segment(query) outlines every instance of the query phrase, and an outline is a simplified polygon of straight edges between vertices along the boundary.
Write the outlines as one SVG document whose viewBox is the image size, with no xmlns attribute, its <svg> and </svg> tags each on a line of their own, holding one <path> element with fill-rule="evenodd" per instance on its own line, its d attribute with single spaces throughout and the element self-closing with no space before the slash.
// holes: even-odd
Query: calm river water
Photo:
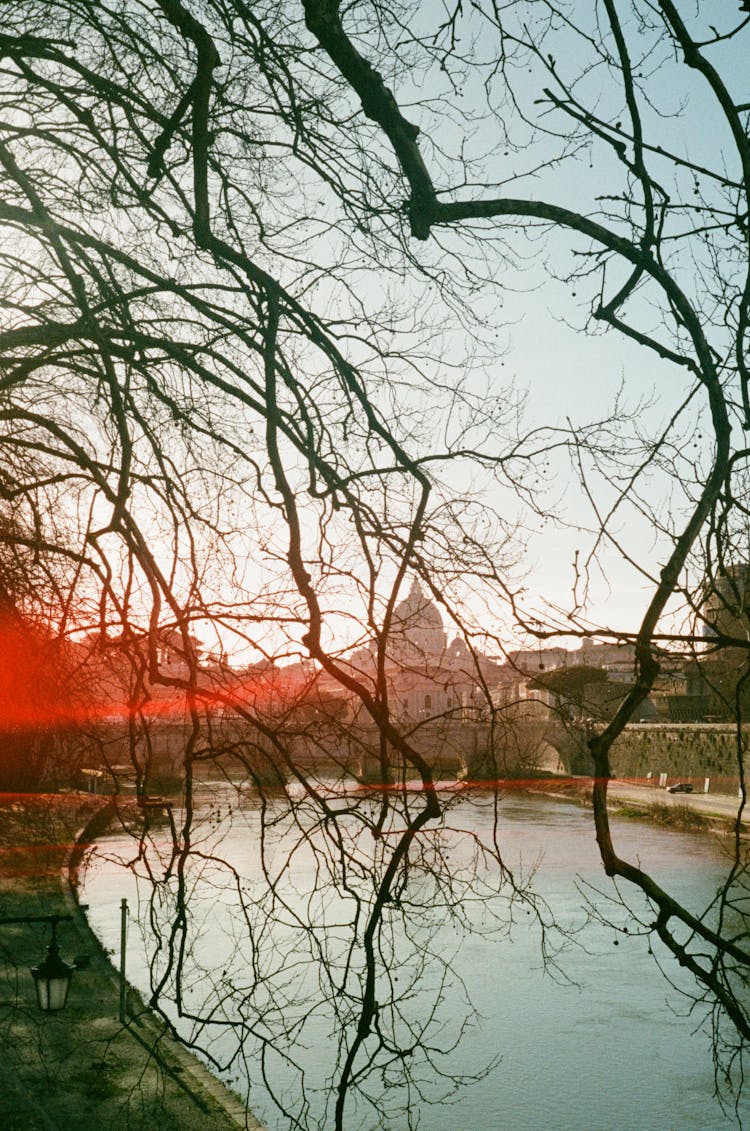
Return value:
<svg viewBox="0 0 750 1131">
<path fill-rule="evenodd" d="M 459 1089 L 448 1101 L 422 1106 L 415 1093 L 410 1101 L 413 1115 L 420 1109 L 420 1127 L 435 1131 L 709 1131 L 738 1126 L 737 1117 L 722 1110 L 714 1096 L 710 1038 L 698 1012 L 688 1017 L 689 1000 L 679 992 L 691 984 L 662 952 L 650 955 L 646 938 L 621 934 L 586 912 L 586 898 L 593 899 L 606 919 L 626 923 L 624 911 L 606 900 L 613 890 L 598 861 L 589 812 L 571 804 L 525 796 L 508 796 L 501 803 L 500 839 L 508 865 L 527 867 L 540 860 L 533 882 L 557 922 L 574 937 L 559 957 L 559 973 L 544 972 L 538 927 L 521 910 L 511 936 L 458 935 L 449 921 L 439 926 L 431 944 L 453 955 L 451 967 L 462 979 L 478 1013 L 449 1059 L 451 1072 L 471 1074 L 497 1058 L 497 1065 L 484 1078 Z M 641 822 L 617 825 L 620 847 L 643 859 L 657 879 L 698 909 L 708 904 L 727 867 L 719 845 L 712 838 L 660 830 Z M 119 899 L 127 897 L 136 918 L 146 919 L 151 886 L 145 879 L 145 861 L 135 862 L 134 840 L 122 833 L 102 838 L 89 861 L 82 882 L 90 920 L 106 947 L 119 949 Z M 186 1002 L 197 1007 L 208 990 L 199 970 L 221 966 L 226 986 L 234 985 L 230 969 L 244 945 L 232 909 L 232 884 L 209 866 L 191 876 L 191 903 L 203 908 L 200 941 L 195 950 L 197 972 L 185 979 Z M 236 869 L 235 889 L 255 868 L 248 822 L 231 817 L 226 784 L 204 797 L 204 824 Z M 291 1125 L 271 1105 L 251 1055 L 223 1075 L 239 1091 L 251 1087 L 251 1108 L 272 1131 L 285 1131 Z M 159 961 L 134 921 L 129 934 L 128 977 L 149 996 L 148 958 L 159 968 Z M 490 802 L 474 799 L 459 803 L 450 820 L 455 827 L 482 833 L 492 820 Z M 299 1054 L 310 1077 L 324 1079 L 329 1056 L 323 1029 Z M 231 1031 L 208 1037 L 212 1054 L 220 1058 L 231 1054 Z M 460 994 L 441 1005 L 463 1017 L 464 1004 Z M 408 1121 L 390 1115 L 380 1125 L 402 1131 Z M 371 1113 L 350 1126 L 378 1127 Z M 300 901 L 305 901 L 304 876 L 294 879 Z M 663 960 L 674 985 L 670 985 L 657 966 Z M 462 855 L 460 835 L 450 851 Z M 283 1077 L 281 1061 L 268 1066 Z M 159 835 L 150 849 L 158 857 Z M 750 1108 L 745 1108 L 745 1125 L 750 1127 Z M 181 1022 L 185 1033 L 193 1032 L 189 1022 Z"/>
</svg>

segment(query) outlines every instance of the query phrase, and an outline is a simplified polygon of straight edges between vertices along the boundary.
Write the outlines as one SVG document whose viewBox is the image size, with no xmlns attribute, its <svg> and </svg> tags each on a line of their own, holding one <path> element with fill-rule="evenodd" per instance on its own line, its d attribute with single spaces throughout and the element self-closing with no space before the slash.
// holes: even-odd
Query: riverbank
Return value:
<svg viewBox="0 0 750 1131">
<path fill-rule="evenodd" d="M 59 915 L 72 917 L 58 925 L 58 938 L 63 959 L 77 962 L 67 1005 L 60 1013 L 42 1013 L 37 1006 L 29 967 L 43 960 L 50 927 L 36 923 L 0 924 L 0 1039 L 4 1053 L 0 1060 L 0 1126 L 5 1131 L 187 1131 L 235 1131 L 239 1128 L 263 1130 L 200 1061 L 169 1036 L 161 1022 L 131 993 L 124 1026 L 118 1021 L 119 987 L 115 971 L 90 928 L 75 896 L 75 867 L 87 838 L 78 834 L 101 818 L 102 800 L 84 795 L 0 795 L 0 918 Z"/>
<path fill-rule="evenodd" d="M 738 798 L 722 794 L 686 793 L 670 794 L 666 789 L 642 782 L 616 779 L 607 783 L 608 809 L 613 816 L 631 820 L 641 820 L 664 827 L 686 832 L 708 832 L 713 834 L 728 835 L 734 832 L 739 804 Z M 547 797 L 576 802 L 587 806 L 591 804 L 592 779 L 566 777 L 558 780 L 550 779 L 529 790 Z M 741 837 L 750 839 L 750 807 L 743 811 L 741 819 Z"/>
</svg>

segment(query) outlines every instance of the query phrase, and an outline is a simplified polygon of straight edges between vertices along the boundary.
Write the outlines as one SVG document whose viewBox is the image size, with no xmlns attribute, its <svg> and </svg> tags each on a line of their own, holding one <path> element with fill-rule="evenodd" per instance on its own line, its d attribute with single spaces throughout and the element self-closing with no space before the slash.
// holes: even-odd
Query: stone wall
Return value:
<svg viewBox="0 0 750 1131">
<path fill-rule="evenodd" d="M 722 779 L 727 786 L 739 780 L 737 753 L 737 731 L 728 724 L 687 724 L 631 724 L 615 742 L 611 755 L 612 771 L 619 777 L 646 778 L 649 773 L 658 778 L 658 774 L 667 773 L 670 779 L 710 778 L 717 786 Z M 743 754 L 747 749 L 750 738 L 750 727 L 744 727 L 742 735 Z"/>
</svg>

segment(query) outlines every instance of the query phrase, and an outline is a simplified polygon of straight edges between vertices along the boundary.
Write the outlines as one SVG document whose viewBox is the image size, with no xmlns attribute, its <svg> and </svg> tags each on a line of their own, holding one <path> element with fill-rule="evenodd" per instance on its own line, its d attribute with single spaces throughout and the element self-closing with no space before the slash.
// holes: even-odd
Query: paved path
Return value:
<svg viewBox="0 0 750 1131">
<path fill-rule="evenodd" d="M 626 781 L 612 780 L 608 786 L 608 795 L 610 799 L 639 805 L 650 806 L 654 804 L 663 805 L 680 810 L 686 807 L 704 816 L 730 821 L 736 820 L 740 802 L 738 798 L 720 794 L 705 794 L 697 792 L 690 794 L 669 794 L 665 788 L 632 783 Z M 750 824 L 750 805 L 743 810 L 742 820 L 744 825 Z"/>
<path fill-rule="evenodd" d="M 83 801 L 68 800 L 68 812 L 59 812 L 61 801 L 16 800 L 0 799 L 0 917 L 73 914 L 73 921 L 59 924 L 58 937 L 64 959 L 88 955 L 88 966 L 75 972 L 66 1009 L 47 1015 L 37 1009 L 29 966 L 43 959 L 49 928 L 38 924 L 0 924 L 0 1128 L 4 1131 L 234 1131 L 260 1127 L 233 1096 L 184 1048 L 166 1036 L 153 1015 L 137 1008 L 125 1027 L 118 1022 L 118 985 L 114 970 L 66 887 L 64 863 L 70 852 L 71 829 L 81 822 Z"/>
</svg>

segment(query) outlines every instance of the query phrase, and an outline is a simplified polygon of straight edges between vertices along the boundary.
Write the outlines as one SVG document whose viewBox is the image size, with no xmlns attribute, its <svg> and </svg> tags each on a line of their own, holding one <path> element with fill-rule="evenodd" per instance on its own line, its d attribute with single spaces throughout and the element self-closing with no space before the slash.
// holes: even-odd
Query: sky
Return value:
<svg viewBox="0 0 750 1131">
<path fill-rule="evenodd" d="M 617 398 L 637 416 L 629 428 L 657 436 L 690 388 L 684 371 L 613 331 L 593 336 L 584 329 L 602 281 L 599 272 L 573 283 L 565 278 L 576 263 L 569 250 L 586 248 L 586 240 L 563 233 L 531 250 L 518 235 L 513 242 L 534 264 L 520 271 L 516 264 L 499 263 L 505 352 L 494 370 L 497 381 L 511 378 L 526 395 L 525 418 L 529 426 L 564 426 L 568 420 L 580 425 L 608 416 Z M 597 143 L 551 168 L 540 168 L 540 159 L 566 147 L 564 115 L 556 112 L 544 119 L 560 136 L 525 145 L 531 135 L 519 121 L 515 107 L 501 117 L 513 145 L 499 146 L 494 161 L 501 194 L 547 200 L 586 210 L 607 208 L 606 195 L 621 193 L 627 181 L 607 146 Z M 738 170 L 729 132 L 704 81 L 658 43 L 639 65 L 648 97 L 639 101 L 647 139 L 686 159 L 729 173 Z M 590 502 L 563 460 L 553 460 L 546 494 L 556 515 L 584 528 L 580 532 L 552 522 L 530 521 L 527 556 L 529 607 L 542 609 L 545 601 L 562 609 L 570 607 L 576 550 L 584 557 L 593 518 Z M 591 578 L 588 611 L 591 622 L 633 632 L 652 592 L 650 582 L 624 561 L 622 553 L 604 547 Z M 661 568 L 669 547 L 653 523 L 626 508 L 613 530 L 625 538 L 628 550 L 653 576 Z M 628 123 L 627 108 L 610 71 L 601 64 L 567 89 L 590 104 L 604 123 Z M 650 152 L 648 168 L 674 200 L 679 192 L 691 206 L 698 199 L 717 200 L 710 178 L 697 177 L 694 190 L 693 175 Z M 749 95 L 745 62 L 750 34 L 746 29 L 740 38 L 708 51 L 739 99 Z M 705 468 L 709 450 L 694 436 L 697 417 L 706 408 L 700 397 L 673 427 L 671 439 L 677 449 L 701 457 Z M 545 84 L 556 88 L 533 58 L 528 68 L 519 67 L 513 76 L 520 106 L 530 113 Z M 674 483 L 664 471 L 650 474 L 646 493 L 660 517 L 684 507 Z M 555 47 L 557 72 L 563 84 L 586 66 L 580 40 L 565 33 Z M 647 293 L 629 305 L 632 323 L 666 340 Z M 694 240 L 689 255 L 678 265 L 677 276 L 689 292 L 708 259 Z M 704 34 L 712 24 L 723 31 L 743 18 L 715 4 L 700 6 Z M 470 136 L 475 151 L 492 144 L 484 126 Z M 492 51 L 479 38 L 467 50 L 476 57 Z M 686 228 L 685 214 L 667 221 L 673 233 Z M 481 98 L 482 91 L 467 85 L 461 98 Z M 635 43 L 626 8 L 622 6 L 623 27 Z M 681 618 L 676 607 L 667 627 L 673 628 Z M 720 330 L 712 339 L 720 350 L 724 344 Z M 496 493 L 499 507 L 514 505 Z M 606 292 L 615 292 L 611 269 Z M 688 20 L 695 9 L 682 6 Z M 586 18 L 578 5 L 575 17 Z"/>
<path fill-rule="evenodd" d="M 659 434 L 690 388 L 684 371 L 613 331 L 591 333 L 590 314 L 602 287 L 601 271 L 570 281 L 588 241 L 564 232 L 544 238 L 490 225 L 434 234 L 426 246 L 411 245 L 414 256 L 428 268 L 439 261 L 438 245 L 447 250 L 454 280 L 477 321 L 463 331 L 460 318 L 447 321 L 434 338 L 433 357 L 424 362 L 425 373 L 447 383 L 462 375 L 471 391 L 490 390 L 511 399 L 510 386 L 525 400 L 521 429 L 588 427 L 612 414 L 614 404 L 631 417 L 619 431 L 623 443 L 644 444 Z M 484 162 L 486 186 L 466 184 L 456 196 L 511 195 L 552 201 L 589 213 L 611 209 L 606 197 L 621 194 L 629 182 L 608 144 L 572 137 L 570 116 L 538 106 L 545 88 L 569 93 L 591 107 L 610 135 L 628 139 L 629 118 L 617 75 L 596 55 L 592 68 L 588 41 L 564 29 L 542 45 L 555 53 L 556 84 L 542 57 L 527 56 L 511 70 L 517 104 L 502 104 L 501 84 L 493 77 L 489 95 L 497 116 L 487 119 L 482 101 L 497 57 L 496 43 L 470 14 L 456 51 L 465 51 L 466 67 L 457 62 L 452 86 L 445 73 L 394 77 L 393 89 L 407 116 L 421 127 L 421 146 L 439 187 L 459 184 L 458 155 Z M 588 498 L 566 456 L 557 452 L 540 471 L 535 499 L 549 514 L 543 519 L 520 504 L 517 494 L 464 464 L 444 476 L 450 488 L 480 492 L 510 526 L 518 522 L 522 561 L 507 576 L 529 618 L 561 624 L 572 605 L 577 562 L 580 570 L 594 544 L 597 521 L 591 502 L 607 510 L 613 491 L 597 474 L 595 458 L 588 472 L 594 498 Z M 670 470 L 653 468 L 638 482 L 657 522 L 625 504 L 611 523 L 612 534 L 623 540 L 627 555 L 605 541 L 599 544 L 587 591 L 584 623 L 626 633 L 636 631 L 671 543 L 658 529 L 659 520 L 679 522 L 688 504 Z M 633 55 L 645 92 L 639 103 L 648 140 L 680 157 L 732 172 L 731 140 L 702 81 L 656 39 L 640 61 Z M 423 292 L 395 267 L 389 277 L 361 268 L 361 297 L 373 307 L 390 300 L 409 324 L 409 300 L 415 302 L 412 339 L 419 338 L 421 310 L 428 321 L 443 317 L 439 303 L 431 310 Z M 699 178 L 695 195 L 692 174 L 651 151 L 647 157 L 652 174 L 672 198 L 716 200 L 711 178 Z M 697 481 L 708 464 L 706 442 L 695 440 L 696 422 L 706 406 L 698 399 L 671 428 L 676 462 L 695 456 Z M 416 446 L 435 441 L 440 410 L 428 391 L 406 393 L 400 408 L 415 407 L 393 423 L 413 425 L 420 414 L 422 435 Z M 508 644 L 521 638 L 502 609 L 489 609 L 483 596 L 466 593 L 467 602 Z M 648 290 L 631 301 L 627 310 L 633 324 L 668 341 Z M 741 96 L 745 34 L 713 52 Z M 678 277 L 689 290 L 707 262 L 703 249 L 693 247 L 677 266 Z M 700 5 L 705 24 L 725 28 L 737 18 L 718 5 Z M 610 264 L 604 290 L 611 295 L 625 276 L 619 266 Z M 318 284 L 315 300 L 337 304 L 324 278 Z M 667 230 L 678 233 L 690 217 L 686 212 L 670 217 Z M 461 277 L 466 265 L 488 277 L 484 286 Z M 639 42 L 623 5 L 622 23 L 632 44 Z M 334 633 L 353 632 L 345 618 L 333 618 Z M 677 606 L 663 627 L 671 629 L 681 622 Z M 509 439 L 499 432 L 495 452 L 502 452 Z M 394 366 L 387 378 L 398 382 L 403 371 Z M 536 127 L 522 121 L 521 113 L 536 117 Z M 511 27 L 514 5 L 502 9 Z M 380 400 L 385 414 L 389 412 L 387 391 Z M 626 230 L 621 220 L 610 220 L 611 228 Z M 577 4 L 575 18 L 587 18 Z"/>
</svg>

